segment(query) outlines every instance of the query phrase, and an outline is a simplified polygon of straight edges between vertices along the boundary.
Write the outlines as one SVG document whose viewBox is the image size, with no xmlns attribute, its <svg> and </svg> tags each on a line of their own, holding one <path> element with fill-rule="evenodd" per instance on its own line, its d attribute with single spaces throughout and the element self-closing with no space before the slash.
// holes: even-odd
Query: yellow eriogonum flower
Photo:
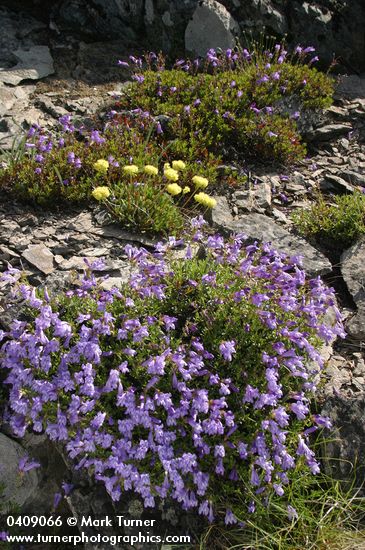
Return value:
<svg viewBox="0 0 365 550">
<path fill-rule="evenodd" d="M 172 161 L 172 168 L 178 171 L 184 170 L 186 167 L 186 163 L 181 160 L 176 160 Z"/>
<path fill-rule="evenodd" d="M 216 205 L 216 200 L 205 193 L 201 192 L 197 193 L 194 197 L 195 201 L 204 206 L 208 208 L 214 208 Z"/>
<path fill-rule="evenodd" d="M 168 168 L 164 170 L 164 174 L 167 179 L 174 182 L 178 181 L 179 177 L 179 173 L 175 170 L 171 168 Z"/>
<path fill-rule="evenodd" d="M 110 191 L 108 187 L 104 186 L 98 186 L 100 187 L 96 187 L 92 192 L 92 195 L 95 199 L 99 201 L 107 199 L 110 195 Z"/>
<path fill-rule="evenodd" d="M 194 176 L 192 179 L 193 182 L 198 189 L 201 188 L 203 189 L 207 187 L 209 183 L 208 179 L 200 176 Z"/>
<path fill-rule="evenodd" d="M 128 174 L 133 175 L 137 174 L 139 170 L 138 167 L 138 166 L 131 164 L 133 165 L 129 165 L 123 166 L 123 171 Z"/>
<path fill-rule="evenodd" d="M 100 159 L 96 161 L 93 166 L 96 171 L 105 174 L 108 170 L 109 166 L 109 162 L 107 160 L 103 159 Z"/>
<path fill-rule="evenodd" d="M 177 184 L 176 183 L 172 183 L 172 184 L 167 185 L 166 189 L 168 193 L 174 196 L 179 194 L 182 192 L 182 188 Z"/>
<path fill-rule="evenodd" d="M 165 164 L 164 162 L 164 170 L 170 169 L 171 167 L 170 163 L 166 162 Z"/>
<path fill-rule="evenodd" d="M 158 168 L 152 165 L 145 165 L 144 168 L 144 172 L 149 175 L 157 175 L 158 173 Z"/>
<path fill-rule="evenodd" d="M 185 194 L 186 194 L 190 192 L 190 187 L 186 186 L 185 186 L 182 191 L 184 195 Z"/>
</svg>

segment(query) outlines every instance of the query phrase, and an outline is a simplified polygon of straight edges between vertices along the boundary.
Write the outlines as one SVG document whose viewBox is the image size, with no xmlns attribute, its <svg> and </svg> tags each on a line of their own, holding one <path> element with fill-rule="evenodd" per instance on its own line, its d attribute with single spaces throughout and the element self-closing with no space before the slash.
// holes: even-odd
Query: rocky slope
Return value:
<svg viewBox="0 0 365 550">
<path fill-rule="evenodd" d="M 328 1 L 315 6 L 294 1 L 286 12 L 287 2 L 252 1 L 244 3 L 224 1 L 219 9 L 212 0 L 206 0 L 198 6 L 194 1 L 184 2 L 185 12 L 177 2 L 119 2 L 121 12 L 117 12 L 117 2 L 53 2 L 51 11 L 37 19 L 28 14 L 17 15 L 3 5 L 0 9 L 1 32 L 0 39 L 0 147 L 10 149 L 21 128 L 26 129 L 35 122 L 53 128 L 58 117 L 70 113 L 90 125 L 103 118 L 114 97 L 121 93 L 123 74 L 115 66 L 116 58 L 128 53 L 141 23 L 151 33 L 160 33 L 163 46 L 172 48 L 176 37 L 190 49 L 194 49 L 194 29 L 201 9 L 212 11 L 213 25 L 223 25 L 226 41 L 238 26 L 260 25 L 262 21 L 278 34 L 289 32 L 308 43 L 304 29 L 310 19 L 318 44 L 329 52 L 334 40 L 346 63 L 365 70 L 359 51 L 364 46 L 356 33 L 363 15 L 361 2 L 352 2 L 351 7 Z M 306 270 L 315 276 L 321 274 L 338 290 L 339 305 L 347 318 L 348 339 L 343 343 L 335 345 L 327 364 L 327 379 L 323 392 L 324 409 L 333 419 L 338 435 L 330 450 L 331 456 L 360 461 L 359 480 L 365 470 L 365 424 L 362 417 L 365 395 L 365 371 L 363 349 L 365 314 L 364 279 L 364 241 L 354 245 L 339 258 L 325 250 L 318 250 L 294 234 L 290 215 L 293 210 L 309 203 L 318 189 L 335 193 L 352 193 L 356 189 L 365 188 L 365 79 L 355 75 L 341 78 L 337 90 L 335 103 L 316 124 L 305 129 L 310 155 L 295 170 L 285 173 L 274 172 L 268 167 L 246 166 L 249 177 L 245 188 L 225 193 L 217 197 L 218 207 L 213 212 L 212 225 L 226 233 L 236 230 L 245 232 L 250 238 L 271 240 L 275 246 L 291 254 L 303 254 Z M 51 213 L 19 204 L 2 201 L 0 205 L 0 270 L 5 270 L 8 264 L 24 268 L 31 282 L 59 292 L 72 278 L 72 272 L 83 270 L 86 260 L 107 257 L 106 269 L 97 276 L 110 275 L 102 284 L 108 287 L 126 280 L 130 271 L 122 248 L 127 242 L 136 242 L 148 247 L 155 243 L 142 235 L 133 235 L 110 223 L 99 209 L 58 211 Z M 71 514 L 93 514 L 92 500 L 97 511 L 109 506 L 106 496 L 70 470 L 61 453 L 54 449 L 46 451 L 45 440 L 31 435 L 19 446 L 7 434 L 0 434 L 5 470 L 0 470 L 0 482 L 14 479 L 15 458 L 27 452 L 42 463 L 40 472 L 27 474 L 25 487 L 11 490 L 16 501 L 27 509 L 47 513 L 51 512 L 54 491 L 65 477 L 80 487 L 66 500 Z M 131 17 L 140 18 L 137 27 L 121 40 L 106 44 L 78 42 L 73 34 L 77 25 L 88 25 L 89 38 L 105 37 L 106 31 L 100 28 L 98 21 L 106 13 L 122 24 L 111 35 L 118 37 Z M 7 310 L 7 287 L 0 283 L 0 328 L 5 328 L 19 313 L 18 307 Z M 340 466 L 335 473 L 340 477 L 350 474 Z M 33 1 L 33 9 L 40 10 L 42 3 Z M 350 17 L 356 19 L 355 27 L 350 27 Z M 75 25 L 69 20 L 72 6 Z M 91 17 L 95 18 L 81 21 L 81 14 Z M 63 25 L 67 32 L 56 33 Z"/>
</svg>

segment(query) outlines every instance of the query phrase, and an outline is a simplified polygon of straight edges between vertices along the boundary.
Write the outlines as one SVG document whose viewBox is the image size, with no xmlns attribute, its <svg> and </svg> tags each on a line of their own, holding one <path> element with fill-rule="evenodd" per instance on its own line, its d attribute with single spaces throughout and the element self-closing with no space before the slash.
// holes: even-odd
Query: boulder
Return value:
<svg viewBox="0 0 365 550">
<path fill-rule="evenodd" d="M 365 287 L 364 283 L 365 279 L 365 268 L 364 264 L 365 250 L 365 240 L 363 239 L 344 252 L 341 257 L 341 272 L 348 289 L 358 309 L 357 313 L 348 321 L 346 328 L 350 335 L 355 338 L 361 340 L 365 339 Z"/>
<path fill-rule="evenodd" d="M 344 482 L 350 487 L 354 483 L 353 488 L 359 488 L 364 495 L 365 461 L 365 422 L 364 418 L 365 402 L 365 392 L 357 397 L 349 398 L 342 395 L 335 395 L 327 399 L 322 411 L 323 415 L 330 417 L 333 425 L 333 429 L 328 435 L 328 439 L 325 445 L 323 456 L 328 457 L 324 462 L 325 469 L 329 475 Z"/>
<path fill-rule="evenodd" d="M 18 62 L 14 67 L 4 70 L 0 70 L 0 82 L 16 86 L 21 82 L 25 80 L 37 80 L 54 73 L 54 69 L 53 60 L 48 46 L 33 46 L 28 49 L 19 49 L 13 52 L 14 55 Z"/>
<path fill-rule="evenodd" d="M 207 52 L 210 48 L 217 48 L 226 49 L 234 47 L 236 43 L 236 37 L 240 35 L 240 30 L 239 26 L 227 9 L 218 2 L 214 0 L 202 0 L 197 7 L 185 30 L 185 47 L 187 51 L 200 56 L 205 56 Z"/>
<path fill-rule="evenodd" d="M 97 39 L 101 37 L 103 38 L 116 39 L 122 36 L 126 39 L 132 39 L 136 37 L 135 30 L 140 28 L 143 22 L 143 0 L 61 0 L 55 4 L 52 10 L 52 17 L 59 29 L 66 30 L 73 32 L 80 32 L 85 36 Z"/>
<path fill-rule="evenodd" d="M 22 446 L 2 433 L 0 433 L 0 484 L 1 488 L 0 497 L 1 502 L 6 505 L 10 505 L 14 504 L 19 506 L 23 506 L 32 499 L 38 490 L 38 478 L 36 469 L 32 469 L 26 473 L 19 470 L 19 461 L 27 454 Z"/>
</svg>

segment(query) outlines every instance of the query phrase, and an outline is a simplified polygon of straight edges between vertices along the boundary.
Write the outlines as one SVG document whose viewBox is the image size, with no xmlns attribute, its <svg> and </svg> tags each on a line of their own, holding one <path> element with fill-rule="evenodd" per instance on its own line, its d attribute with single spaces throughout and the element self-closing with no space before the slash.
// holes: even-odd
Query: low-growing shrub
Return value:
<svg viewBox="0 0 365 550">
<path fill-rule="evenodd" d="M 358 191 L 350 195 L 341 195 L 335 196 L 331 199 L 331 203 L 327 202 L 323 195 L 319 195 L 314 203 L 307 209 L 300 210 L 292 216 L 294 222 L 299 232 L 305 236 L 314 238 L 327 245 L 333 244 L 334 247 L 343 249 L 351 245 L 365 233 L 365 195 Z"/>
<path fill-rule="evenodd" d="M 167 156 L 153 140 L 148 140 L 140 131 L 141 122 L 127 121 L 123 124 L 111 124 L 103 131 L 86 131 L 74 128 L 69 117 L 63 117 L 63 131 L 57 138 L 39 128 L 32 128 L 24 145 L 28 152 L 18 157 L 0 172 L 0 187 L 20 199 L 51 207 L 66 202 L 86 203 L 94 199 L 102 202 L 116 221 L 133 230 L 166 235 L 183 229 L 185 213 L 194 210 L 214 207 L 215 200 L 199 201 L 200 188 L 194 184 L 194 178 L 203 174 L 209 183 L 215 183 L 217 162 L 200 163 L 180 161 Z M 173 163 L 171 167 L 165 158 Z M 178 165 L 178 171 L 172 167 Z M 102 193 L 99 188 L 105 188 Z"/>
<path fill-rule="evenodd" d="M 52 297 L 19 282 L 17 289 L 27 302 L 27 321 L 15 321 L 9 332 L 1 333 L 0 364 L 8 373 L 9 405 L 7 417 L 16 435 L 22 437 L 28 428 L 46 433 L 50 439 L 63 443 L 77 467 L 83 467 L 104 484 L 112 499 L 119 500 L 125 491 L 134 491 L 143 499 L 145 507 L 154 507 L 158 498 L 173 498 L 185 510 L 194 509 L 211 521 L 217 516 L 229 524 L 242 520 L 242 500 L 245 504 L 245 514 L 253 513 L 255 505 L 248 495 L 253 492 L 264 503 L 271 493 L 282 495 L 297 467 L 317 474 L 319 465 L 309 445 L 308 434 L 329 421 L 310 412 L 309 399 L 314 390 L 323 361 L 318 350 L 321 343 L 343 333 L 339 311 L 334 327 L 324 321 L 324 313 L 334 305 L 334 294 L 318 279 L 308 281 L 296 260 L 275 251 L 268 245 L 246 244 L 244 236 L 238 235 L 227 242 L 220 236 L 203 237 L 200 218 L 193 220 L 195 234 L 183 258 L 175 258 L 173 249 L 178 243 L 172 238 L 153 253 L 127 246 L 126 251 L 134 267 L 130 281 L 119 289 L 102 290 L 89 268 L 75 289 Z M 4 276 L 15 283 L 20 274 L 13 269 Z"/>
<path fill-rule="evenodd" d="M 58 205 L 64 202 L 88 202 L 92 197 L 102 201 L 118 221 L 133 229 L 162 234 L 174 233 L 182 227 L 185 207 L 211 208 L 215 202 L 191 185 L 194 175 L 208 178 L 210 186 L 240 185 L 240 179 L 219 174 L 217 168 L 225 160 L 238 162 L 240 169 L 237 174 L 245 172 L 244 161 L 249 157 L 271 162 L 292 163 L 304 156 L 306 148 L 301 141 L 295 120 L 301 113 L 296 113 L 290 118 L 281 111 L 280 102 L 283 98 L 294 98 L 303 109 L 320 109 L 330 104 L 332 87 L 330 78 L 312 67 L 315 58 L 305 61 L 314 48 L 297 48 L 295 55 L 289 58 L 281 45 L 272 51 L 250 53 L 246 50 L 227 50 L 222 56 L 210 49 L 205 60 L 191 62 L 179 59 L 171 70 L 165 69 L 163 56 L 145 55 L 146 69 L 142 71 L 142 59 L 130 58 L 137 70 L 133 76 L 136 81 L 127 88 L 115 110 L 111 111 L 105 127 L 88 131 L 82 126 L 76 128 L 68 115 L 61 117 L 62 131 L 49 133 L 37 126 L 31 127 L 26 138 L 6 157 L 0 167 L 0 190 L 9 192 L 18 199 L 46 206 Z M 176 182 L 166 177 L 163 165 L 182 158 L 187 167 L 180 175 L 178 184 L 182 190 L 190 188 L 185 198 L 179 195 Z M 136 165 L 139 169 L 133 182 L 121 169 L 127 165 Z M 145 164 L 159 169 L 153 182 L 143 171 Z M 99 187 L 109 187 L 109 193 L 93 192 Z M 157 191 L 153 200 L 153 185 Z"/>
<path fill-rule="evenodd" d="M 142 59 L 131 58 L 131 64 L 135 66 L 135 83 L 126 90 L 117 107 L 122 111 L 148 113 L 154 117 L 163 115 L 168 121 L 166 130 L 174 154 L 180 155 L 182 149 L 196 158 L 208 151 L 226 158 L 230 157 L 232 147 L 239 152 L 241 160 L 249 157 L 283 163 L 293 163 L 305 155 L 305 146 L 301 142 L 295 120 L 300 116 L 300 112 L 294 114 L 292 120 L 282 113 L 278 103 L 284 98 L 295 99 L 302 109 L 322 109 L 330 104 L 333 87 L 331 78 L 313 68 L 313 63 L 317 58 L 307 58 L 315 49 L 297 48 L 295 53 L 289 58 L 283 46 L 277 45 L 273 51 L 251 52 L 239 49 L 226 51 L 220 55 L 214 50 L 209 51 L 205 60 L 178 60 L 172 69 L 166 69 L 164 57 L 149 53 Z"/>
</svg>

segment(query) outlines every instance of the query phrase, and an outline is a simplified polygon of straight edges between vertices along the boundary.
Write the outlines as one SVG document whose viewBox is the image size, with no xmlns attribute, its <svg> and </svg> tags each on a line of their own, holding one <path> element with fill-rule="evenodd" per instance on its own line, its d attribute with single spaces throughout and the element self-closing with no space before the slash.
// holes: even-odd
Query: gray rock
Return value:
<svg viewBox="0 0 365 550">
<path fill-rule="evenodd" d="M 92 213 L 85 211 L 87 212 L 82 212 L 76 216 L 72 218 L 70 222 L 65 225 L 66 229 L 74 230 L 74 231 L 87 234 L 95 227 L 93 222 Z"/>
<path fill-rule="evenodd" d="M 49 293 L 49 294 L 56 295 L 69 289 L 72 283 L 72 278 L 69 272 L 55 271 L 47 276 L 46 280 L 42 286 L 46 287 Z"/>
<path fill-rule="evenodd" d="M 19 472 L 19 460 L 28 454 L 19 444 L 2 433 L 0 433 L 0 484 L 3 489 L 0 495 L 1 502 L 8 506 L 13 503 L 22 506 L 34 496 L 38 489 L 38 478 L 36 470 L 33 469 L 28 472 Z"/>
<path fill-rule="evenodd" d="M 243 189 L 235 192 L 232 197 L 233 200 L 238 209 L 246 212 L 250 212 L 254 211 L 255 207 L 254 202 L 254 197 L 251 191 Z M 218 211 L 213 215 L 221 215 Z M 221 205 L 217 205 L 219 211 Z M 217 211 L 217 208 L 213 209 Z"/>
<path fill-rule="evenodd" d="M 153 23 L 155 16 L 154 11 L 153 0 L 145 0 L 145 12 L 144 19 L 147 25 L 151 25 Z"/>
<path fill-rule="evenodd" d="M 357 339 L 361 340 L 365 338 L 365 266 L 364 262 L 365 254 L 365 239 L 354 245 L 343 253 L 341 257 L 341 272 L 348 289 L 351 294 L 358 309 L 357 313 L 346 323 L 346 328 L 350 335 Z"/>
<path fill-rule="evenodd" d="M 90 256 L 95 258 L 104 257 L 109 253 L 110 249 L 109 247 L 98 247 L 96 248 L 91 248 L 83 250 L 82 249 L 82 254 L 86 257 L 90 257 Z"/>
<path fill-rule="evenodd" d="M 275 220 L 285 225 L 290 224 L 290 221 L 284 213 L 280 210 L 276 208 L 273 208 L 272 210 L 272 214 Z"/>
<path fill-rule="evenodd" d="M 317 141 L 315 142 L 329 141 L 342 135 L 348 133 L 352 130 L 352 126 L 348 124 L 339 123 L 337 124 L 332 124 L 320 127 L 306 134 L 306 139 L 309 141 Z"/>
<path fill-rule="evenodd" d="M 346 368 L 349 366 L 347 361 L 342 356 L 334 355 L 329 360 L 326 365 L 324 373 L 326 379 L 322 391 L 324 396 L 331 397 L 334 395 L 338 395 L 341 391 L 345 391 L 346 388 L 351 382 L 352 377 L 350 368 Z"/>
<path fill-rule="evenodd" d="M 336 479 L 340 480 L 353 489 L 359 488 L 364 496 L 364 487 L 363 483 L 365 475 L 365 423 L 364 419 L 365 403 L 365 393 L 354 398 L 349 398 L 339 395 L 333 396 L 327 399 L 322 411 L 325 416 L 329 416 L 333 425 L 333 430 L 329 433 L 322 456 L 325 457 L 324 462 L 325 469 L 327 473 Z"/>
<path fill-rule="evenodd" d="M 57 119 L 61 117 L 62 116 L 69 114 L 69 112 L 64 108 L 53 103 L 50 98 L 44 97 L 37 100 L 36 105 L 46 113 L 51 115 L 53 118 Z"/>
<path fill-rule="evenodd" d="M 287 117 L 292 117 L 299 113 L 299 117 L 295 119 L 297 127 L 300 133 L 306 136 L 309 133 L 321 123 L 321 111 L 318 109 L 305 109 L 300 101 L 299 97 L 291 96 L 288 97 L 284 97 L 274 103 L 274 113 Z"/>
<path fill-rule="evenodd" d="M 83 256 L 74 256 L 69 259 L 64 260 L 58 265 L 58 269 L 65 271 L 84 271 L 87 267 L 86 260 L 91 264 L 96 261 L 101 259 L 100 257 L 90 256 L 86 258 Z M 123 272 L 130 267 L 130 264 L 121 260 L 115 259 L 103 259 L 103 264 L 105 265 L 92 269 L 96 273 L 106 273 Z"/>
<path fill-rule="evenodd" d="M 342 75 L 338 81 L 335 93 L 335 98 L 344 98 L 348 99 L 361 98 L 365 98 L 365 76 L 352 75 L 346 76 Z"/>
<path fill-rule="evenodd" d="M 271 206 L 271 186 L 269 182 L 265 180 L 257 185 L 252 189 L 252 193 L 254 197 L 254 201 L 258 208 L 265 210 Z"/>
<path fill-rule="evenodd" d="M 41 467 L 36 470 L 38 478 L 38 489 L 21 509 L 24 514 L 38 515 L 48 515 L 53 513 L 54 494 L 58 492 L 63 493 L 61 486 L 63 481 L 67 480 L 70 476 L 63 458 L 56 445 L 44 434 L 39 435 L 31 432 L 25 434 L 21 441 L 24 448 L 30 456 L 40 463 Z M 59 507 L 56 512 L 61 513 L 61 509 Z"/>
<path fill-rule="evenodd" d="M 51 251 L 45 246 L 40 244 L 41 245 L 31 245 L 22 253 L 22 257 L 26 260 L 32 265 L 38 269 L 43 273 L 47 275 L 54 271 L 54 263 L 53 261 L 54 257 Z"/>
<path fill-rule="evenodd" d="M 0 249 L 1 255 L 3 260 L 9 260 L 13 258 L 19 258 L 19 254 L 16 253 L 16 252 L 9 248 L 3 245 L 0 245 Z"/>
<path fill-rule="evenodd" d="M 316 276 L 325 274 L 331 271 L 331 264 L 327 258 L 303 239 L 290 233 L 267 216 L 260 214 L 248 214 L 232 221 L 223 219 L 220 223 L 215 223 L 224 233 L 242 233 L 247 235 L 251 241 L 257 240 L 263 242 L 271 242 L 274 248 L 291 256 L 302 256 L 303 262 L 303 266 L 309 276 Z"/>
<path fill-rule="evenodd" d="M 28 50 L 22 49 L 14 51 L 15 57 L 19 60 L 17 64 L 10 69 L 4 70 L 0 70 L 0 82 L 13 85 L 17 85 L 24 80 L 32 79 L 33 80 L 37 80 L 54 73 L 53 59 L 47 46 L 32 46 Z"/>
<path fill-rule="evenodd" d="M 87 267 L 84 256 L 72 256 L 72 257 L 61 262 L 58 266 L 59 269 L 63 271 L 70 271 L 74 270 L 79 271 L 84 271 Z M 97 257 L 88 257 L 87 260 L 91 263 L 97 260 Z M 101 269 L 101 271 L 106 271 L 106 269 Z"/>
<path fill-rule="evenodd" d="M 0 85 L 0 116 L 2 116 L 8 112 L 13 106 L 17 99 L 14 94 L 12 90 L 2 85 L 1 87 Z"/>
<path fill-rule="evenodd" d="M 140 28 L 143 21 L 143 0 L 62 0 L 54 5 L 52 12 L 53 20 L 57 27 L 63 30 L 67 30 L 73 32 L 78 32 L 82 29 L 83 34 L 95 39 L 102 37 L 110 38 L 114 39 L 123 36 L 127 40 L 135 38 L 135 30 Z"/>
<path fill-rule="evenodd" d="M 337 193 L 354 193 L 354 187 L 342 178 L 338 176 L 331 174 L 326 174 L 323 180 L 321 180 L 319 184 L 321 190 L 326 191 L 333 191 Z"/>
<path fill-rule="evenodd" d="M 344 171 L 340 172 L 340 176 L 344 179 L 351 184 L 356 186 L 360 186 L 364 187 L 365 185 L 365 174 L 361 174 L 360 172 L 349 170 Z"/>
<path fill-rule="evenodd" d="M 119 288 L 125 283 L 129 280 L 130 274 L 126 271 L 123 277 L 109 277 L 100 282 L 100 286 L 105 290 L 110 290 L 115 287 Z"/>
<path fill-rule="evenodd" d="M 231 210 L 226 197 L 222 196 L 213 196 L 216 201 L 216 206 L 211 212 L 211 217 L 212 221 L 215 226 L 220 227 L 224 226 L 228 223 L 233 223 L 234 218 L 231 213 Z"/>
<path fill-rule="evenodd" d="M 90 230 L 93 234 L 102 236 L 107 237 L 113 237 L 119 240 L 129 242 L 137 242 L 147 247 L 154 248 L 156 245 L 159 239 L 150 238 L 141 234 L 135 234 L 127 231 L 115 224 L 112 224 L 101 227 L 94 227 Z"/>
<path fill-rule="evenodd" d="M 238 208 L 247 212 L 258 212 L 262 213 L 271 206 L 271 184 L 269 178 L 263 177 L 257 184 L 251 185 L 249 189 L 240 189 L 233 194 L 232 198 Z"/>
<path fill-rule="evenodd" d="M 331 107 L 327 108 L 326 113 L 328 113 L 334 116 L 334 117 L 344 121 L 349 119 L 349 111 L 345 108 L 333 105 Z"/>
<path fill-rule="evenodd" d="M 361 377 L 365 376 L 365 362 L 363 357 L 361 353 L 357 352 L 358 353 L 353 353 L 353 356 L 355 360 L 355 365 L 353 371 L 353 375 L 356 376 L 361 376 Z"/>
<path fill-rule="evenodd" d="M 185 30 L 185 46 L 187 51 L 197 55 L 204 56 L 210 48 L 220 48 L 225 49 L 235 47 L 236 36 L 240 35 L 240 29 L 237 23 L 223 5 L 214 0 L 204 0 L 198 4 L 194 13 Z"/>
</svg>

